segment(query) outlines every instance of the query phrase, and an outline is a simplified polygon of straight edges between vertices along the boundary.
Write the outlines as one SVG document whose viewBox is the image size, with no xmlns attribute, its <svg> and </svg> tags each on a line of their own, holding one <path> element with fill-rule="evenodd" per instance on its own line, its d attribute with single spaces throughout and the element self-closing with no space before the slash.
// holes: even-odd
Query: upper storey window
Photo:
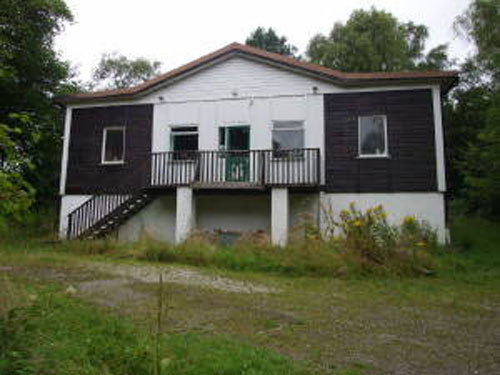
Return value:
<svg viewBox="0 0 500 375">
<path fill-rule="evenodd" d="M 359 116 L 359 140 L 358 138 L 359 145 L 359 156 L 364 157 L 384 157 L 388 156 L 387 133 L 387 119 L 385 115 L 374 115 L 370 116 Z"/>
<path fill-rule="evenodd" d="M 293 153 L 294 156 L 300 156 L 304 147 L 304 127 L 302 121 L 276 121 L 273 123 L 272 138 L 272 142 L 274 153 L 273 152 L 274 157 L 283 157 L 292 155 L 290 152 L 284 150 L 294 150 Z"/>
<path fill-rule="evenodd" d="M 101 160 L 102 164 L 120 164 L 124 163 L 125 151 L 125 127 L 108 127 L 104 129 L 103 134 L 102 153 Z"/>
<path fill-rule="evenodd" d="M 175 152 L 174 155 L 174 159 L 190 159 L 194 158 L 198 149 L 198 128 L 195 126 L 182 126 L 178 127 L 171 127 L 171 150 Z"/>
</svg>

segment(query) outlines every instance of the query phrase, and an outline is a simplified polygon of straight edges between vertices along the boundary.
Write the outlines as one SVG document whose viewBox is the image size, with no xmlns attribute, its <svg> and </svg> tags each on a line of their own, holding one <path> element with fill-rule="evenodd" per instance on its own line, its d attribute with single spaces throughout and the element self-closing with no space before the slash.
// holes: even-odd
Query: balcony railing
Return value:
<svg viewBox="0 0 500 375">
<path fill-rule="evenodd" d="M 320 156 L 319 149 L 306 148 L 304 149 L 282 150 L 215 151 L 185 151 L 153 153 L 152 160 L 151 183 L 152 187 L 182 186 L 217 187 L 228 187 L 303 186 L 310 187 L 320 185 Z"/>
</svg>

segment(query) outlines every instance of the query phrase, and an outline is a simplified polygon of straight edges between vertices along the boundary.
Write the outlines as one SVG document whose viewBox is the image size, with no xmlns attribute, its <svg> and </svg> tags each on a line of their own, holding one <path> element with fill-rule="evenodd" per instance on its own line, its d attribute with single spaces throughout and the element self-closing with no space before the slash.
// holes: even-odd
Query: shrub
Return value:
<svg viewBox="0 0 500 375">
<path fill-rule="evenodd" d="M 405 217 L 401 225 L 390 225 L 387 220 L 387 215 L 382 206 L 376 206 L 368 209 L 364 212 L 358 210 L 352 202 L 347 210 L 342 210 L 337 221 L 333 221 L 335 226 L 341 231 L 341 235 L 336 238 L 343 250 L 344 258 L 352 266 L 365 272 L 376 273 L 415 274 L 427 274 L 432 272 L 432 260 L 429 252 L 437 246 L 437 237 L 435 231 L 425 222 L 411 216 Z"/>
</svg>

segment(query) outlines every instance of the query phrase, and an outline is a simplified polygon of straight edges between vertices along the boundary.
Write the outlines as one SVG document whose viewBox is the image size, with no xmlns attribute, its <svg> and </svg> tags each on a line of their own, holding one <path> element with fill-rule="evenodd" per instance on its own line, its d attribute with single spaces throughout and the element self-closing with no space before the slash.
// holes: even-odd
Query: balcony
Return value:
<svg viewBox="0 0 500 375">
<path fill-rule="evenodd" d="M 152 153 L 151 187 L 156 188 L 182 186 L 190 186 L 194 188 L 255 189 L 264 189 L 268 187 L 317 187 L 320 183 L 320 153 L 318 148 L 306 148 L 302 149 L 280 150 L 196 151 L 183 151 Z"/>
</svg>

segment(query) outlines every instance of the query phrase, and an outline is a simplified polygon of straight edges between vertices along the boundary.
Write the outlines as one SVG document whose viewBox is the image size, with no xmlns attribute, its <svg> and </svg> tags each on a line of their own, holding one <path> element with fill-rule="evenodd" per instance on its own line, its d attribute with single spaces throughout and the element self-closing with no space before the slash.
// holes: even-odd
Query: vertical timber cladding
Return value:
<svg viewBox="0 0 500 375">
<path fill-rule="evenodd" d="M 387 91 L 324 95 L 325 125 L 326 192 L 421 192 L 437 190 L 436 171 L 436 159 L 432 94 L 430 89 Z M 358 158 L 358 115 L 387 115 L 388 154 L 390 158 Z"/>
<path fill-rule="evenodd" d="M 67 173 L 66 194 L 97 194 L 130 193 L 147 184 L 151 167 L 151 157 L 153 105 L 127 105 L 125 106 L 114 106 L 73 109 L 72 114 Z M 125 126 L 125 160 L 123 164 L 113 165 L 105 165 L 101 163 L 103 135 L 104 127 Z"/>
</svg>

